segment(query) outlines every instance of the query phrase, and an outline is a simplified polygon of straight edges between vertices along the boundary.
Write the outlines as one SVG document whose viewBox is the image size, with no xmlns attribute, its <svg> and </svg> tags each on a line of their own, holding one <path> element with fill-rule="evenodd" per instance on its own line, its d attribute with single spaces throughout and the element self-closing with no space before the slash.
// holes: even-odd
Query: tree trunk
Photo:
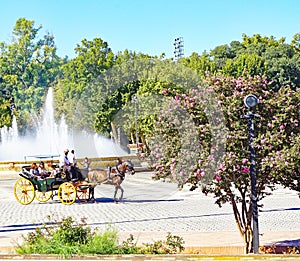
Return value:
<svg viewBox="0 0 300 261">
<path fill-rule="evenodd" d="M 143 145 L 143 152 L 146 152 L 144 150 L 149 151 L 150 150 L 147 143 L 146 139 L 144 135 L 141 135 L 141 140 Z"/>
<path fill-rule="evenodd" d="M 244 242 L 244 253 L 247 254 L 251 253 L 253 249 L 253 233 L 251 225 L 247 226 L 245 231 L 244 232 L 243 238 Z"/>
<path fill-rule="evenodd" d="M 246 202 L 242 202 L 242 207 L 240 212 L 238 208 L 236 203 L 233 198 L 231 201 L 234 215 L 238 228 L 243 239 L 244 245 L 244 253 L 247 254 L 251 253 L 253 249 L 253 233 L 251 225 L 252 210 L 251 205 L 251 203 L 247 211 Z"/>
<path fill-rule="evenodd" d="M 130 133 L 132 145 L 133 144 L 135 143 L 134 138 L 134 133 L 132 132 Z"/>
<path fill-rule="evenodd" d="M 115 143 L 118 143 L 118 137 L 117 133 L 116 128 L 113 122 L 111 122 L 112 133 Z"/>
</svg>

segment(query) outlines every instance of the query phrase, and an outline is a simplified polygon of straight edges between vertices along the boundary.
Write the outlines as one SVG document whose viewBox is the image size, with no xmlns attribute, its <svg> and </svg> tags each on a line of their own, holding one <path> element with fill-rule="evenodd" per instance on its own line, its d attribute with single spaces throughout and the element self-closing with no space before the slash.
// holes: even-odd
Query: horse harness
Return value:
<svg viewBox="0 0 300 261">
<path fill-rule="evenodd" d="M 115 169 L 116 169 L 117 174 L 115 174 L 115 176 L 119 176 L 123 182 L 124 178 L 125 180 L 125 172 L 123 173 L 120 172 L 118 166 L 121 164 L 117 164 L 119 165 L 116 165 Z"/>
</svg>

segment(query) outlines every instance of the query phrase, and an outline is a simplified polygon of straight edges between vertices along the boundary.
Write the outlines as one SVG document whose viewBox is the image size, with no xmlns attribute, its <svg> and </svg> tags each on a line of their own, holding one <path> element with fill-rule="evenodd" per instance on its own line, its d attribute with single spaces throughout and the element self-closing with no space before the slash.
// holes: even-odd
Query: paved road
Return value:
<svg viewBox="0 0 300 261">
<path fill-rule="evenodd" d="M 96 203 L 83 203 L 77 202 L 70 206 L 64 205 L 56 198 L 45 203 L 41 203 L 35 200 L 29 205 L 20 205 L 13 196 L 13 189 L 16 179 L 1 179 L 0 186 L 0 245 L 8 246 L 16 244 L 13 240 L 20 238 L 20 234 L 25 234 L 47 220 L 48 215 L 58 218 L 72 216 L 77 220 L 85 217 L 88 225 L 102 229 L 112 226 L 118 230 L 121 238 L 127 238 L 131 232 L 141 242 L 150 242 L 159 238 L 165 238 L 167 232 L 182 236 L 187 246 L 229 245 L 233 246 L 242 245 L 242 240 L 237 230 L 230 204 L 228 204 L 221 208 L 214 204 L 213 196 L 206 196 L 197 190 L 192 192 L 186 187 L 182 191 L 178 191 L 175 184 L 151 180 L 151 172 L 138 172 L 133 176 L 127 176 L 123 184 L 124 190 L 124 202 L 120 204 L 114 204 L 112 200 L 114 189 L 111 185 L 100 185 L 95 188 Z M 263 211 L 259 213 L 259 228 L 262 235 L 260 241 L 266 243 L 278 241 L 291 240 L 299 243 L 300 235 L 300 201 L 297 193 L 280 188 L 272 195 L 260 202 L 264 205 Z"/>
</svg>

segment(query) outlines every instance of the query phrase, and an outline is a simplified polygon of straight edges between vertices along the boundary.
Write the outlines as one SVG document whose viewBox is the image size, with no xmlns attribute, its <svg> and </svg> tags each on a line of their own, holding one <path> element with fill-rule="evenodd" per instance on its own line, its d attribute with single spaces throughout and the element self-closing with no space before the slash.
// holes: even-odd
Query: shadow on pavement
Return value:
<svg viewBox="0 0 300 261">
<path fill-rule="evenodd" d="M 131 200 L 123 199 L 120 204 L 125 203 L 145 203 L 162 202 L 173 202 L 184 201 L 181 199 L 171 199 L 167 200 L 157 199 L 135 200 Z M 113 198 L 106 198 L 102 197 L 100 198 L 96 198 L 96 202 L 99 203 L 114 203 Z"/>
<path fill-rule="evenodd" d="M 279 241 L 274 244 L 277 246 L 300 246 L 300 239 L 295 239 L 293 240 L 287 240 Z"/>
<path fill-rule="evenodd" d="M 279 208 L 277 209 L 273 209 L 263 210 L 263 209 L 259 211 L 262 212 L 269 212 L 284 211 L 299 211 L 300 209 L 300 208 Z"/>
</svg>

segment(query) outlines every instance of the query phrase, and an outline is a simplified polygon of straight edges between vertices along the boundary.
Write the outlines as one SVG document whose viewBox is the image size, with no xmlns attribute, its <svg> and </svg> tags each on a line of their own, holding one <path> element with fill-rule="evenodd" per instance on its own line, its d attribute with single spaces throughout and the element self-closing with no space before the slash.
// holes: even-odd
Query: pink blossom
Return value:
<svg viewBox="0 0 300 261">
<path fill-rule="evenodd" d="M 216 181 L 220 181 L 221 179 L 221 177 L 217 175 L 216 178 L 215 176 Z"/>
<path fill-rule="evenodd" d="M 233 158 L 233 153 L 231 151 L 228 155 L 229 158 Z"/>
<path fill-rule="evenodd" d="M 261 144 L 265 144 L 266 143 L 266 139 L 262 139 L 261 142 Z"/>
<path fill-rule="evenodd" d="M 248 159 L 244 158 L 242 160 L 242 164 L 246 164 L 248 161 Z"/>
<path fill-rule="evenodd" d="M 225 170 L 226 168 L 226 167 L 223 163 L 220 168 L 222 169 L 220 170 Z"/>
<path fill-rule="evenodd" d="M 249 168 L 245 167 L 243 168 L 242 168 L 240 172 L 242 173 L 246 173 L 249 172 Z"/>
</svg>

